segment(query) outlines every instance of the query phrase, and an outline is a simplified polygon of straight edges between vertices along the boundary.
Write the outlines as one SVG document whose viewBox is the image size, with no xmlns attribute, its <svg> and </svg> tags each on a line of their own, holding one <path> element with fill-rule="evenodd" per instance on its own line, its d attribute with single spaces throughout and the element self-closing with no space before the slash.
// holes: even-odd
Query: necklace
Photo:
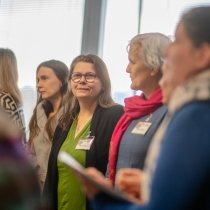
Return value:
<svg viewBox="0 0 210 210">
<path fill-rule="evenodd" d="M 92 117 L 88 119 L 84 121 L 84 122 L 77 125 L 76 128 L 75 132 L 78 133 L 80 131 L 80 127 L 85 123 L 91 119 Z M 78 122 L 77 121 L 77 123 L 78 123 Z"/>
</svg>

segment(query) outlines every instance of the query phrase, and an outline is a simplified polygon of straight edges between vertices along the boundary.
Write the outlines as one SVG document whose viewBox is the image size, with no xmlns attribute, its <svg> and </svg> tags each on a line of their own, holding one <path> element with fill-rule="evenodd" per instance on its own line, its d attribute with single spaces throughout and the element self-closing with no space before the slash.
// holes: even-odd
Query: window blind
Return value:
<svg viewBox="0 0 210 210">
<path fill-rule="evenodd" d="M 19 86 L 23 96 L 24 110 L 26 125 L 27 126 L 32 114 L 32 111 L 35 105 L 36 99 L 36 68 L 41 62 L 52 59 L 61 60 L 69 66 L 73 58 L 80 54 L 81 48 L 82 33 L 83 27 L 84 5 L 84 0 L 7 0 L 0 0 L 0 47 L 9 48 L 13 50 L 17 57 L 19 73 Z"/>
</svg>

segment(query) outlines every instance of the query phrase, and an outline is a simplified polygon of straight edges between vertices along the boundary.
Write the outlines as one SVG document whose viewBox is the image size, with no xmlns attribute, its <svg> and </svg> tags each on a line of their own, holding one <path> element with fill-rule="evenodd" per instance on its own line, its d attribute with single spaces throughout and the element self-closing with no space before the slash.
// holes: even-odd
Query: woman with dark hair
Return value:
<svg viewBox="0 0 210 210">
<path fill-rule="evenodd" d="M 141 187 L 141 191 L 138 198 L 142 201 L 142 205 L 137 205 L 127 202 L 121 202 L 102 194 L 98 195 L 93 202 L 95 209 L 106 210 L 112 209 L 135 210 L 151 210 L 160 209 L 175 210 L 180 209 L 189 210 L 193 209 L 200 210 L 205 210 L 210 209 L 210 135 L 210 51 L 210 6 L 194 8 L 184 14 L 177 26 L 175 34 L 175 41 L 169 45 L 165 52 L 168 65 L 167 69 L 164 74 L 167 73 L 167 80 L 176 86 L 169 100 L 169 113 L 156 133 L 149 149 L 144 170 L 139 178 Z M 97 190 L 91 191 L 90 185 L 86 185 L 87 191 L 92 198 L 97 192 Z M 123 179 L 118 182 L 122 183 Z"/>
<path fill-rule="evenodd" d="M 122 106 L 115 104 L 111 96 L 111 84 L 107 68 L 102 59 L 97 56 L 92 54 L 87 55 L 80 55 L 74 59 L 70 67 L 70 73 L 69 82 L 71 87 L 67 95 L 65 107 L 65 112 L 60 121 L 55 133 L 53 140 L 52 149 L 50 154 L 47 174 L 44 191 L 52 202 L 52 209 L 67 209 L 82 210 L 89 209 L 85 195 L 82 191 L 79 183 L 74 174 L 70 173 L 68 168 L 63 164 L 57 161 L 58 152 L 63 150 L 67 152 L 80 162 L 83 166 L 88 167 L 92 166 L 95 167 L 105 175 L 108 159 L 108 153 L 111 136 L 117 122 L 124 112 Z"/>
<path fill-rule="evenodd" d="M 41 63 L 37 68 L 36 74 L 37 84 L 37 90 L 38 94 L 37 103 L 34 109 L 34 111 L 29 124 L 30 133 L 27 147 L 29 156 L 32 161 L 35 168 L 37 172 L 40 184 L 42 190 L 44 184 L 47 171 L 47 167 L 49 155 L 51 149 L 52 141 L 55 129 L 58 123 L 59 118 L 63 113 L 62 101 L 63 97 L 67 90 L 68 85 L 67 80 L 69 71 L 67 66 L 63 62 L 56 60 L 50 60 Z"/>
</svg>

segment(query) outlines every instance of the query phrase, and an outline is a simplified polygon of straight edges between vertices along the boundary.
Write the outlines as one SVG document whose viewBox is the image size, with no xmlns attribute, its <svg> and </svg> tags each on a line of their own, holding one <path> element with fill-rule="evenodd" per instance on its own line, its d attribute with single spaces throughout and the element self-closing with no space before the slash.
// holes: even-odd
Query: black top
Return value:
<svg viewBox="0 0 210 210">
<path fill-rule="evenodd" d="M 95 109 L 91 123 L 90 131 L 91 131 L 90 135 L 95 137 L 90 149 L 86 151 L 86 167 L 95 167 L 104 174 L 106 173 L 108 159 L 109 145 L 113 131 L 118 121 L 123 114 L 124 113 L 123 106 L 119 105 L 116 105 L 109 108 L 102 108 L 99 104 Z M 43 192 L 49 199 L 52 205 L 49 209 L 57 210 L 57 194 L 58 178 L 57 159 L 58 153 L 60 149 L 68 134 L 70 128 L 73 122 L 74 121 L 70 121 L 68 128 L 65 132 L 58 125 L 56 129 L 53 140 L 51 152 L 49 157 L 48 168 L 46 179 Z M 89 205 L 87 205 L 87 209 L 89 209 Z"/>
</svg>

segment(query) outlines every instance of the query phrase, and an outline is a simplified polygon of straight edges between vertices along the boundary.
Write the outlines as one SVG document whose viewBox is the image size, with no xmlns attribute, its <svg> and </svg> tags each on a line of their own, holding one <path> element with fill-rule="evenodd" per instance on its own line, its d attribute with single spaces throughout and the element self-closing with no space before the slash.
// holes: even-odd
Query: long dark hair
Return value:
<svg viewBox="0 0 210 210">
<path fill-rule="evenodd" d="M 181 21 L 184 25 L 187 35 L 190 39 L 195 47 L 199 47 L 202 43 L 207 42 L 205 43 L 210 43 L 210 6 L 203 6 L 201 7 L 197 7 L 192 9 L 184 14 L 183 15 L 181 19 Z"/>
<path fill-rule="evenodd" d="M 67 66 L 62 62 L 57 60 L 50 60 L 48 61 L 42 62 L 37 68 L 36 73 L 36 75 L 41 67 L 46 67 L 51 68 L 59 80 L 61 81 L 62 85 L 60 90 L 62 98 L 67 91 L 68 87 L 68 81 L 69 70 Z M 45 111 L 47 118 L 52 111 L 53 113 L 53 107 L 50 101 L 46 100 L 43 100 L 41 96 L 37 90 L 37 102 L 32 115 L 29 125 L 30 132 L 28 144 L 31 146 L 33 140 L 39 133 L 39 128 L 38 128 L 36 116 L 37 112 L 37 107 L 40 102 L 42 102 L 42 105 Z M 45 125 L 45 129 L 48 135 L 50 140 L 52 141 L 52 139 L 54 132 L 52 125 L 52 123 L 54 116 L 53 116 L 49 118 L 48 118 L 47 122 Z M 61 104 L 60 107 L 61 109 Z"/>
</svg>

